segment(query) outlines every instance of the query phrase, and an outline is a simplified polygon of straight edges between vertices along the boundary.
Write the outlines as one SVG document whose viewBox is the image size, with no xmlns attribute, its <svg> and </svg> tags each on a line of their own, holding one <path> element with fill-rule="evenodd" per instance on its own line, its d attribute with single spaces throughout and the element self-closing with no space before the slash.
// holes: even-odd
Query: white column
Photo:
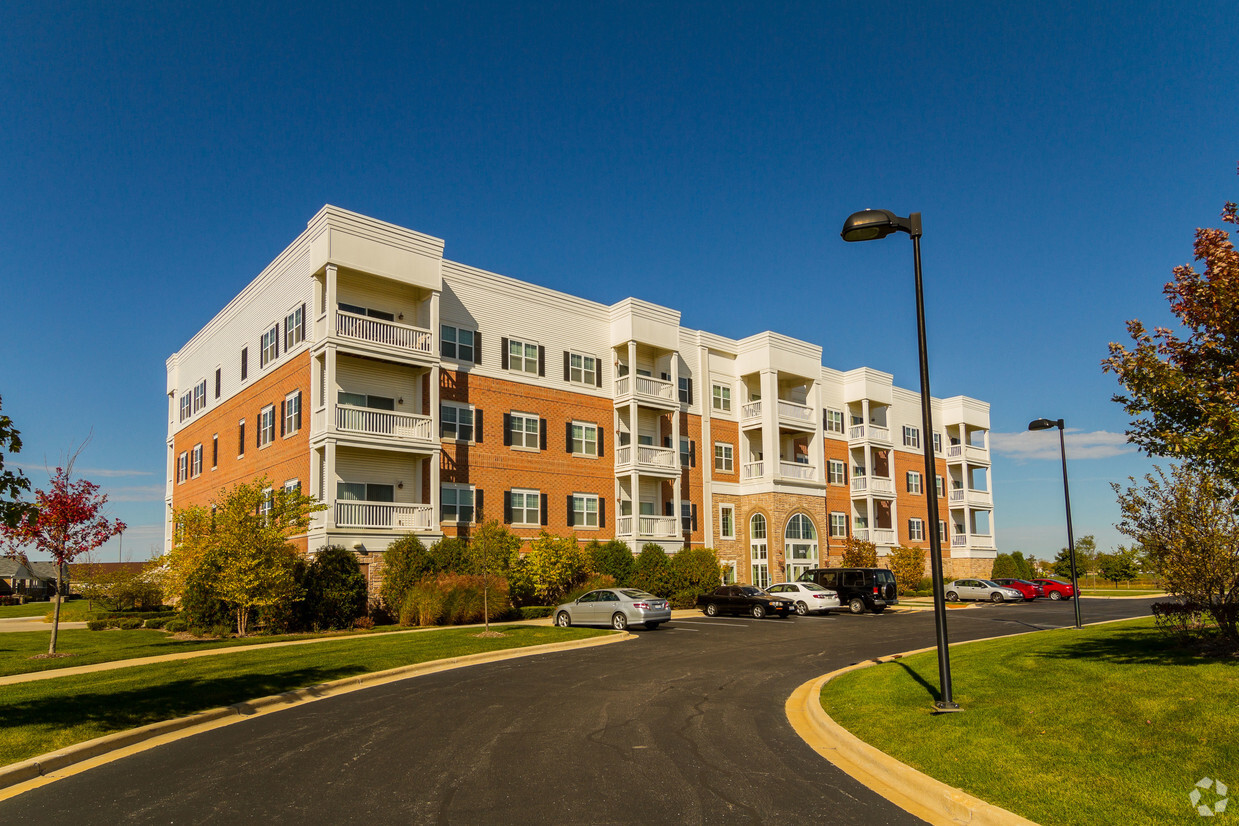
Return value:
<svg viewBox="0 0 1239 826">
<path fill-rule="evenodd" d="M 325 486 L 323 501 L 328 507 L 326 513 L 326 525 L 329 530 L 336 527 L 335 519 L 336 487 L 335 481 L 336 467 L 336 445 L 334 441 L 327 441 L 325 445 L 325 453 L 326 471 L 324 480 Z"/>
<path fill-rule="evenodd" d="M 702 405 L 702 443 L 700 450 L 703 463 L 702 473 L 703 483 L 703 507 L 705 511 L 705 522 L 704 541 L 705 547 L 714 547 L 713 519 L 714 515 L 714 508 L 712 492 L 712 479 L 714 448 L 713 447 L 711 421 L 709 415 L 710 405 Z M 704 373 L 703 366 L 708 363 L 708 350 L 704 347 L 698 347 L 698 377 Z M 736 444 L 734 451 L 734 461 L 738 466 L 742 459 L 741 444 Z M 737 581 L 739 581 L 739 571 L 737 571 Z"/>
<path fill-rule="evenodd" d="M 673 396 L 677 403 L 672 413 L 672 439 L 677 465 L 679 465 L 679 454 L 682 435 L 680 427 L 680 408 L 678 402 L 678 368 L 679 356 L 678 351 L 673 351 L 671 355 L 671 376 Z M 680 517 L 681 505 L 683 498 L 683 475 L 689 470 L 681 465 L 679 467 L 680 472 L 674 477 L 673 488 L 673 498 L 675 502 L 675 511 L 677 519 Z"/>
<path fill-rule="evenodd" d="M 779 447 L 777 417 L 777 372 L 769 369 L 761 369 L 759 378 L 762 398 L 762 431 L 763 459 L 766 470 L 765 477 L 776 480 L 779 478 Z"/>
<path fill-rule="evenodd" d="M 816 481 L 825 485 L 826 479 L 824 448 L 825 439 L 824 435 L 823 412 L 824 407 L 821 396 L 821 382 L 815 379 L 807 396 L 809 404 L 813 407 L 814 424 L 814 435 L 811 441 L 809 449 L 810 461 L 816 475 Z M 827 509 L 827 530 L 829 530 L 829 506 Z"/>
<path fill-rule="evenodd" d="M 325 271 L 326 322 L 326 337 L 334 336 L 336 327 L 335 318 L 338 300 L 337 296 L 338 290 L 338 270 L 335 264 L 327 264 Z"/>
</svg>

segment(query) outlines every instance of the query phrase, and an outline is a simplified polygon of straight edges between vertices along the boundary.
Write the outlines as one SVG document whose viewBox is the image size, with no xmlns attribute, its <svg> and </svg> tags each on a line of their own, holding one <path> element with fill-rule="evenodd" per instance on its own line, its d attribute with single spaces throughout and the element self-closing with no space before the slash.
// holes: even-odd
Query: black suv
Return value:
<svg viewBox="0 0 1239 826">
<path fill-rule="evenodd" d="M 876 568 L 819 568 L 803 571 L 798 580 L 812 582 L 838 593 L 841 606 L 847 606 L 851 614 L 860 614 L 867 610 L 880 615 L 889 605 L 898 605 L 896 580 L 890 569 Z"/>
</svg>

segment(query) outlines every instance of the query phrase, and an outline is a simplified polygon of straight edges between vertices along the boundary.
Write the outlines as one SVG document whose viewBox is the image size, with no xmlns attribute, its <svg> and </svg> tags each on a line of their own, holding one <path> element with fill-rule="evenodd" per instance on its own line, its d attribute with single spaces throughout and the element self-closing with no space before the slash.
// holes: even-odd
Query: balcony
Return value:
<svg viewBox="0 0 1239 826">
<path fill-rule="evenodd" d="M 870 494 L 886 496 L 893 496 L 895 492 L 893 479 L 887 477 L 867 476 L 854 476 L 851 483 L 853 495 L 862 494 Z"/>
<path fill-rule="evenodd" d="M 874 528 L 872 532 L 873 537 L 872 540 L 875 545 L 895 545 L 895 533 L 893 529 Z"/>
<path fill-rule="evenodd" d="M 949 491 L 949 500 L 952 507 L 967 505 L 988 508 L 992 507 L 992 494 L 988 491 L 968 489 L 957 489 Z"/>
<path fill-rule="evenodd" d="M 955 463 L 965 461 L 989 464 L 989 453 L 987 449 L 970 445 L 948 445 L 946 453 L 948 462 Z"/>
<path fill-rule="evenodd" d="M 641 375 L 621 376 L 615 380 L 615 404 L 625 404 L 634 399 L 640 404 L 646 404 L 666 409 L 673 409 L 679 405 L 675 387 L 672 382 Z"/>
<path fill-rule="evenodd" d="M 634 470 L 640 473 L 647 473 L 664 476 L 675 476 L 681 472 L 678 453 L 675 449 L 646 445 L 633 445 L 629 444 L 616 448 L 616 473 L 625 473 Z"/>
<path fill-rule="evenodd" d="M 852 425 L 849 430 L 849 439 L 853 441 L 864 441 L 879 442 L 885 444 L 891 444 L 890 430 L 886 427 L 873 424 L 860 424 L 856 425 Z"/>
<path fill-rule="evenodd" d="M 333 418 L 328 422 L 329 411 L 325 408 L 314 412 L 314 433 L 316 437 L 326 435 L 331 432 L 338 436 L 348 436 L 350 441 L 360 444 L 382 443 L 412 446 L 422 445 L 429 446 L 434 444 L 433 423 L 431 417 L 346 405 L 335 405 Z"/>
<path fill-rule="evenodd" d="M 354 501 L 336 501 L 335 506 L 335 524 L 337 528 L 369 529 L 409 531 L 416 530 L 428 531 L 433 527 L 433 507 L 427 504 L 403 504 Z"/>
<path fill-rule="evenodd" d="M 781 423 L 788 424 L 798 429 L 813 431 L 816 427 L 816 416 L 813 409 L 805 405 L 789 401 L 778 400 L 778 415 Z"/>
<path fill-rule="evenodd" d="M 335 314 L 336 321 L 335 330 L 336 335 L 342 338 L 391 349 L 428 356 L 434 355 L 433 333 L 426 329 L 338 310 Z"/>
<path fill-rule="evenodd" d="M 742 472 L 741 476 L 742 480 L 760 479 L 764 474 L 764 461 L 745 463 L 741 467 Z"/>
<path fill-rule="evenodd" d="M 740 419 L 743 427 L 747 427 L 760 426 L 761 422 L 763 408 L 762 401 L 760 399 L 748 402 L 742 405 L 740 411 Z"/>
<path fill-rule="evenodd" d="M 816 482 L 818 477 L 816 468 L 811 465 L 793 462 L 781 461 L 779 465 L 779 473 L 782 478 L 803 481 Z"/>
<path fill-rule="evenodd" d="M 994 545 L 993 536 L 989 534 L 972 534 L 968 535 L 956 535 L 952 537 L 951 544 L 952 548 L 959 547 L 969 547 L 981 549 L 993 549 Z"/>
<path fill-rule="evenodd" d="M 673 516 L 637 515 L 619 516 L 616 526 L 617 535 L 623 537 L 633 537 L 634 518 L 638 531 L 634 537 L 641 539 L 680 539 L 680 527 L 677 523 L 677 518 Z"/>
</svg>

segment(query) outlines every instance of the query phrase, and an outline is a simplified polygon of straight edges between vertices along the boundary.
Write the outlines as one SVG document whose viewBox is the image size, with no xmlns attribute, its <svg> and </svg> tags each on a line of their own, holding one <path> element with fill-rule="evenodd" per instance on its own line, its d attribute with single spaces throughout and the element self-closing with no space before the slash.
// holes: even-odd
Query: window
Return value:
<svg viewBox="0 0 1239 826">
<path fill-rule="evenodd" d="M 296 391 L 285 397 L 282 430 L 283 435 L 287 436 L 299 431 L 301 427 L 301 391 Z"/>
<path fill-rule="evenodd" d="M 183 452 L 178 456 L 177 465 L 177 480 L 178 484 L 187 481 L 189 474 L 189 461 L 187 452 Z"/>
<path fill-rule="evenodd" d="M 509 494 L 511 517 L 510 524 L 517 524 L 536 525 L 540 524 L 540 505 L 541 493 L 536 490 L 512 490 Z"/>
<path fill-rule="evenodd" d="M 829 516 L 829 526 L 830 536 L 836 538 L 847 538 L 847 514 L 838 512 L 832 512 Z"/>
<path fill-rule="evenodd" d="M 686 533 L 697 530 L 697 510 L 696 505 L 682 499 L 680 508 L 681 512 L 681 519 L 682 531 Z"/>
<path fill-rule="evenodd" d="M 598 380 L 597 363 L 595 357 L 572 352 L 566 354 L 566 370 L 565 379 L 573 383 L 595 386 Z"/>
<path fill-rule="evenodd" d="M 689 439 L 680 438 L 680 461 L 682 466 L 687 467 L 695 466 L 695 452 L 694 445 Z"/>
<path fill-rule="evenodd" d="M 590 494 L 572 494 L 572 526 L 576 527 L 595 528 L 599 527 L 599 496 Z"/>
<path fill-rule="evenodd" d="M 842 410 L 826 409 L 825 414 L 824 428 L 827 432 L 840 433 L 844 433 L 844 416 Z"/>
<path fill-rule="evenodd" d="M 304 304 L 287 315 L 284 321 L 284 348 L 287 352 L 304 340 Z"/>
<path fill-rule="evenodd" d="M 245 428 L 246 424 L 245 419 L 241 419 L 239 423 L 238 440 L 238 458 L 244 457 L 245 452 Z"/>
<path fill-rule="evenodd" d="M 827 461 L 827 474 L 829 483 L 841 485 L 846 484 L 846 466 L 843 461 L 831 459 Z"/>
<path fill-rule="evenodd" d="M 943 542 L 947 541 L 947 525 L 946 521 L 939 520 L 939 540 Z"/>
<path fill-rule="evenodd" d="M 214 375 L 214 398 L 218 400 L 221 396 L 222 375 L 222 371 L 220 368 L 216 368 Z"/>
<path fill-rule="evenodd" d="M 731 412 L 731 389 L 724 385 L 715 383 L 712 387 L 712 405 L 713 409 L 724 412 Z"/>
<path fill-rule="evenodd" d="M 180 398 L 180 421 L 184 421 L 192 416 L 192 392 L 187 392 Z"/>
<path fill-rule="evenodd" d="M 693 403 L 692 384 L 691 378 L 683 377 L 678 378 L 678 400 L 682 403 L 691 405 Z"/>
<path fill-rule="evenodd" d="M 390 484 L 378 484 L 337 482 L 337 499 L 344 501 L 385 502 L 389 503 L 394 501 L 394 495 L 395 487 Z"/>
<path fill-rule="evenodd" d="M 938 497 L 945 497 L 945 487 L 944 478 L 938 474 L 935 478 L 936 493 Z"/>
<path fill-rule="evenodd" d="M 721 472 L 734 473 L 734 450 L 733 445 L 724 443 L 715 443 L 715 469 Z"/>
<path fill-rule="evenodd" d="M 247 380 L 248 362 L 248 348 L 242 348 L 240 355 L 240 378 L 243 382 Z"/>
<path fill-rule="evenodd" d="M 191 450 L 190 469 L 190 474 L 191 478 L 195 478 L 202 473 L 203 463 L 203 446 L 200 442 Z"/>
<path fill-rule="evenodd" d="M 275 413 L 273 405 L 268 405 L 259 413 L 257 443 L 260 448 L 269 444 L 274 440 L 275 424 Z"/>
<path fill-rule="evenodd" d="M 265 519 L 269 517 L 273 509 L 274 497 L 274 493 L 272 488 L 266 488 L 263 492 L 258 508 L 258 514 Z"/>
<path fill-rule="evenodd" d="M 261 336 L 260 345 L 260 367 L 264 368 L 278 357 L 279 339 L 279 325 L 277 324 Z"/>
<path fill-rule="evenodd" d="M 441 356 L 463 362 L 476 362 L 475 355 L 475 331 L 463 329 L 448 325 L 441 325 Z"/>
<path fill-rule="evenodd" d="M 924 534 L 924 520 L 917 518 L 912 518 L 908 520 L 908 533 L 910 541 L 923 541 L 925 537 Z"/>
<path fill-rule="evenodd" d="M 936 454 L 942 454 L 942 441 L 940 433 L 934 432 L 932 436 L 933 449 Z"/>
<path fill-rule="evenodd" d="M 817 537 L 815 528 L 811 520 L 803 514 L 795 514 L 789 521 L 786 532 L 785 538 L 789 540 L 816 540 Z"/>
<path fill-rule="evenodd" d="M 350 304 L 343 302 L 338 302 L 338 309 L 342 311 L 356 315 L 369 317 L 391 322 L 396 320 L 395 314 L 390 312 Z"/>
<path fill-rule="evenodd" d="M 720 504 L 720 537 L 724 539 L 735 539 L 734 511 L 734 506 L 729 504 Z"/>
<path fill-rule="evenodd" d="M 920 436 L 919 429 L 911 426 L 903 426 L 903 442 L 904 446 L 915 448 L 920 448 Z"/>
<path fill-rule="evenodd" d="M 212 462 L 212 469 L 215 469 L 218 465 L 218 453 L 219 439 L 218 434 L 214 434 L 213 437 Z"/>
<path fill-rule="evenodd" d="M 575 455 L 598 456 L 598 429 L 596 425 L 573 421 L 570 425 L 571 439 L 570 452 Z"/>
<path fill-rule="evenodd" d="M 513 339 L 507 339 L 507 369 L 527 373 L 534 375 L 540 375 L 539 366 L 539 349 L 538 345 Z"/>
<path fill-rule="evenodd" d="M 195 414 L 206 407 L 206 381 L 205 379 L 196 385 L 193 391 L 193 411 Z"/>
<path fill-rule="evenodd" d="M 473 488 L 469 486 L 445 485 L 441 488 L 441 500 L 442 521 L 451 522 L 470 523 L 474 521 L 474 509 L 475 493 Z"/>
<path fill-rule="evenodd" d="M 529 449 L 538 450 L 540 446 L 540 421 L 538 417 L 521 413 L 512 413 L 508 415 L 509 423 L 508 432 L 510 445 Z"/>
<path fill-rule="evenodd" d="M 338 391 L 337 398 L 337 404 L 371 409 L 395 411 L 396 398 L 370 395 L 366 394 Z"/>
<path fill-rule="evenodd" d="M 761 514 L 754 514 L 750 520 L 750 539 L 751 573 L 752 584 L 763 588 L 769 585 L 767 530 L 766 518 Z"/>
<path fill-rule="evenodd" d="M 467 406 L 444 402 L 441 406 L 441 438 L 465 441 L 472 441 L 474 437 L 474 409 Z"/>
<path fill-rule="evenodd" d="M 914 471 L 908 471 L 906 474 L 906 488 L 908 493 L 913 494 L 921 494 L 922 490 L 921 473 Z"/>
</svg>

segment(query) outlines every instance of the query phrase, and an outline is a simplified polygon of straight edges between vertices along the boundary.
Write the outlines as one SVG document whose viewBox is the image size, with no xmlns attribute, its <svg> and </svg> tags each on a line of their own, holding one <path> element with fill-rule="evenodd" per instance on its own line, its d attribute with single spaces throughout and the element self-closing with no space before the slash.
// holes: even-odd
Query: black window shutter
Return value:
<svg viewBox="0 0 1239 826">
<path fill-rule="evenodd" d="M 474 517 L 473 521 L 478 524 L 482 524 L 483 504 L 483 490 L 479 489 L 475 489 L 474 496 Z"/>
<path fill-rule="evenodd" d="M 572 430 L 573 426 L 571 420 L 566 423 L 566 452 L 570 454 L 573 452 L 573 445 Z"/>
<path fill-rule="evenodd" d="M 596 359 L 595 380 L 595 387 L 602 388 L 602 359 Z"/>
<path fill-rule="evenodd" d="M 544 526 L 548 525 L 548 494 L 543 492 L 540 496 L 540 524 Z"/>
<path fill-rule="evenodd" d="M 502 369 L 508 369 L 509 365 L 508 358 L 509 342 L 508 338 L 504 337 L 501 340 L 501 353 L 500 364 Z"/>
<path fill-rule="evenodd" d="M 691 530 L 695 533 L 698 529 L 698 520 L 697 505 L 692 503 L 691 508 Z"/>
<path fill-rule="evenodd" d="M 214 398 L 219 399 L 221 395 L 221 369 L 217 368 L 215 371 L 214 390 Z"/>
<path fill-rule="evenodd" d="M 688 404 L 693 404 L 693 381 L 690 377 L 688 380 Z"/>
<path fill-rule="evenodd" d="M 280 433 L 281 437 L 285 436 L 285 429 L 286 407 L 287 401 L 282 399 L 280 410 Z"/>
<path fill-rule="evenodd" d="M 605 454 L 605 440 L 604 429 L 601 427 L 597 427 L 597 454 L 601 459 Z"/>
<path fill-rule="evenodd" d="M 277 325 L 275 329 L 276 333 L 275 340 L 273 343 L 273 360 L 279 357 L 279 353 L 280 337 L 278 333 L 279 329 L 279 325 Z"/>
<path fill-rule="evenodd" d="M 540 450 L 547 451 L 547 420 L 543 418 L 539 419 L 540 425 L 540 434 L 539 438 L 540 446 Z"/>
<path fill-rule="evenodd" d="M 475 330 L 473 334 L 474 355 L 473 362 L 480 365 L 482 362 L 482 355 L 480 333 Z"/>
<path fill-rule="evenodd" d="M 567 382 L 571 380 L 570 365 L 570 352 L 565 350 L 564 353 L 564 381 Z"/>
<path fill-rule="evenodd" d="M 245 425 L 243 421 L 239 424 L 239 455 L 244 455 L 245 445 L 244 446 L 245 436 Z"/>
<path fill-rule="evenodd" d="M 574 498 L 572 494 L 568 494 L 566 498 L 566 523 L 568 527 L 574 527 Z"/>
<path fill-rule="evenodd" d="M 538 353 L 538 374 L 541 378 L 545 376 L 545 346 L 539 344 Z"/>
<path fill-rule="evenodd" d="M 261 447 L 261 442 L 263 429 L 263 414 L 260 410 L 258 417 L 255 430 L 256 442 L 256 447 Z"/>
<path fill-rule="evenodd" d="M 306 305 L 304 302 L 301 306 L 302 328 L 302 338 L 305 339 L 305 325 L 307 324 Z"/>
<path fill-rule="evenodd" d="M 302 395 L 299 390 L 297 395 L 298 405 L 296 415 L 296 425 L 298 430 L 300 430 L 302 426 L 302 409 L 303 405 L 301 403 L 302 399 Z"/>
<path fill-rule="evenodd" d="M 695 467 L 695 441 L 690 441 L 689 449 L 690 463 L 690 467 Z"/>
<path fill-rule="evenodd" d="M 504 446 L 511 446 L 511 414 L 505 413 L 503 417 L 503 442 Z"/>
<path fill-rule="evenodd" d="M 481 409 L 474 408 L 473 413 L 474 435 L 474 443 L 482 443 L 483 439 L 483 431 L 482 429 L 483 417 Z"/>
<path fill-rule="evenodd" d="M 600 496 L 598 505 L 599 523 L 600 528 L 606 528 L 606 499 L 601 497 Z"/>
<path fill-rule="evenodd" d="M 505 524 L 511 524 L 512 521 L 511 491 L 504 491 L 504 511 L 503 520 Z"/>
</svg>

